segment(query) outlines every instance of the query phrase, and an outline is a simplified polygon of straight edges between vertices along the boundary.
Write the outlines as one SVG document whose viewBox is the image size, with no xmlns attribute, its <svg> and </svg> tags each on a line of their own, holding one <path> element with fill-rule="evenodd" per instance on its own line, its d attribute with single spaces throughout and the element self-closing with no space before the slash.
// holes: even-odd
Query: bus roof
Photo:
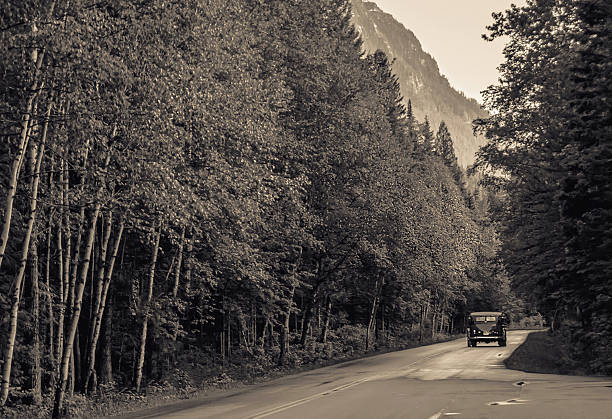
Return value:
<svg viewBox="0 0 612 419">
<path fill-rule="evenodd" d="M 504 313 L 501 312 L 485 311 L 481 312 L 474 312 L 470 313 L 470 316 L 500 316 Z"/>
</svg>

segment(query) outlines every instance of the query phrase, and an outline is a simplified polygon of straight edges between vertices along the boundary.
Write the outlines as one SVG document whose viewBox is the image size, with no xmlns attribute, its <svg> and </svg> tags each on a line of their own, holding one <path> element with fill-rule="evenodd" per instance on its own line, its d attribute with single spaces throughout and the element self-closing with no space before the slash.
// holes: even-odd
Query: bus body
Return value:
<svg viewBox="0 0 612 419">
<path fill-rule="evenodd" d="M 476 347 L 478 342 L 497 342 L 501 346 L 506 346 L 506 328 L 508 324 L 508 317 L 503 312 L 471 312 L 467 318 L 467 326 L 466 331 L 468 347 Z"/>
</svg>

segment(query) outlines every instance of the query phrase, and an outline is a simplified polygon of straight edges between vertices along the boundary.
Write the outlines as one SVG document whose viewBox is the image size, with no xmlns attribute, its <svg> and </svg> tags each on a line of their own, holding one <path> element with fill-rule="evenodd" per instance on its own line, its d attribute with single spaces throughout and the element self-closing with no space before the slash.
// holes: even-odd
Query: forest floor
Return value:
<svg viewBox="0 0 612 419">
<path fill-rule="evenodd" d="M 523 344 L 518 347 L 504 362 L 507 368 L 528 372 L 537 373 L 572 375 L 585 375 L 586 371 L 569 359 L 567 343 L 560 338 L 560 336 L 551 334 L 547 329 L 530 333 Z"/>
<path fill-rule="evenodd" d="M 265 382 L 285 376 L 330 365 L 390 352 L 452 340 L 464 336 L 460 335 L 438 335 L 432 339 L 428 339 L 421 344 L 414 342 L 391 346 L 381 346 L 368 352 L 358 351 L 342 354 L 336 353 L 334 357 L 325 359 L 319 358 L 302 359 L 299 365 L 268 368 L 263 371 L 257 371 L 253 365 L 243 363 L 232 367 L 202 370 L 196 367 L 192 368 L 184 364 L 167 373 L 163 380 L 150 382 L 140 395 L 132 389 L 102 389 L 98 394 L 87 396 L 76 393 L 65 401 L 66 417 L 77 418 L 89 418 L 118 416 L 132 411 L 161 406 L 180 401 L 208 396 L 226 392 L 238 391 L 248 386 Z M 0 418 L 49 417 L 53 400 L 50 394 L 44 397 L 42 402 L 36 405 L 27 403 L 27 394 L 16 395 L 25 402 L 0 407 Z"/>
</svg>

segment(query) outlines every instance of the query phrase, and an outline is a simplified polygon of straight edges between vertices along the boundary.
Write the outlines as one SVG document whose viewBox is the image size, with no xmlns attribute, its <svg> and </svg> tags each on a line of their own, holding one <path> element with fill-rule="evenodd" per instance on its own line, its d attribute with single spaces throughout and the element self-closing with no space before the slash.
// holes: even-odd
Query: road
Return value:
<svg viewBox="0 0 612 419">
<path fill-rule="evenodd" d="M 138 412 L 128 416 L 132 418 L 150 418 L 157 417 L 183 419 L 202 418 L 267 418 L 271 419 L 328 418 L 413 418 L 418 419 L 471 418 L 547 418 L 612 418 L 612 379 L 600 377 L 583 377 L 528 373 L 506 369 L 502 362 L 527 336 L 527 331 L 510 331 L 508 335 L 508 346 L 500 347 L 495 344 L 481 344 L 476 348 L 467 348 L 464 339 L 374 356 L 301 373 L 237 391 Z"/>
</svg>

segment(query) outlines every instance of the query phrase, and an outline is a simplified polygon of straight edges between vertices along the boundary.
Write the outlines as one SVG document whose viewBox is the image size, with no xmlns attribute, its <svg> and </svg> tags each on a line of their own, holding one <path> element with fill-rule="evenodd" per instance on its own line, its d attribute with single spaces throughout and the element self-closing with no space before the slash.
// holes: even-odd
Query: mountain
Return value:
<svg viewBox="0 0 612 419">
<path fill-rule="evenodd" d="M 460 165 L 466 167 L 473 163 L 475 153 L 484 142 L 484 138 L 473 136 L 471 120 L 488 115 L 475 99 L 468 98 L 461 92 L 454 89 L 446 78 L 441 74 L 434 58 L 423 50 L 419 41 L 411 31 L 395 20 L 392 15 L 384 12 L 374 3 L 360 0 L 352 0 L 353 23 L 361 35 L 364 42 L 364 49 L 368 52 L 373 52 L 379 49 L 385 52 L 390 59 L 394 59 L 393 70 L 399 78 L 402 93 L 406 102 L 410 99 L 416 117 L 421 121 L 427 116 L 435 133 L 441 120 L 445 121 L 453 138 L 455 151 Z"/>
</svg>

